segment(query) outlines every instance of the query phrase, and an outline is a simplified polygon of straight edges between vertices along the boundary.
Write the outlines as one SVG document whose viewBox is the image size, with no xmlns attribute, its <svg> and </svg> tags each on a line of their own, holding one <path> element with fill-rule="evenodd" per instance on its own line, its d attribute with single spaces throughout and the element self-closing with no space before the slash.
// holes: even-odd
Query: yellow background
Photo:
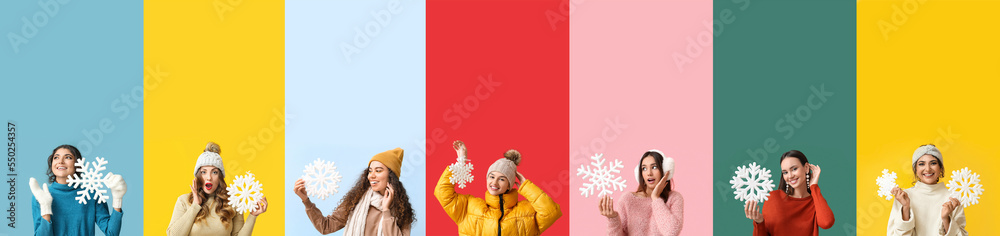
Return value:
<svg viewBox="0 0 1000 236">
<path fill-rule="evenodd" d="M 898 174 L 897 184 L 904 188 L 912 187 L 913 176 L 910 164 L 912 152 L 921 144 L 934 143 L 942 150 L 946 172 L 943 184 L 952 179 L 951 171 L 967 167 L 980 174 L 985 190 L 979 204 L 966 208 L 967 230 L 971 234 L 988 234 L 996 231 L 987 223 L 995 220 L 995 215 L 1000 206 L 1000 126 L 998 117 L 1000 78 L 1000 49 L 997 45 L 995 9 L 1000 9 L 1000 1 L 926 1 L 915 9 L 905 1 L 862 1 L 858 2 L 857 22 L 858 64 L 857 177 L 858 235 L 885 235 L 892 201 L 877 197 L 875 180 L 885 168 Z M 885 38 L 879 27 L 880 20 L 898 29 Z M 896 24 L 892 22 L 893 13 L 897 18 Z"/>
<path fill-rule="evenodd" d="M 148 235 L 164 235 L 177 197 L 189 192 L 196 160 L 209 140 L 220 144 L 226 171 L 225 181 L 232 185 L 234 177 L 250 170 L 263 185 L 263 192 L 269 203 L 267 211 L 258 217 L 254 230 L 254 235 L 280 235 L 284 233 L 284 173 L 284 1 L 198 1 L 146 0 L 144 8 L 144 63 L 147 69 L 144 123 L 145 222 L 144 233 Z M 161 81 L 152 80 L 150 70 L 161 72 Z"/>
</svg>

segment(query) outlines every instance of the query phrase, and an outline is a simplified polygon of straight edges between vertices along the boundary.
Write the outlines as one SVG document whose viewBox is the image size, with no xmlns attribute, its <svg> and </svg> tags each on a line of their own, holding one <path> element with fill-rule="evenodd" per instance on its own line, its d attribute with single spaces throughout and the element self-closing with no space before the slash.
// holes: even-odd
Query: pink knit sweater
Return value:
<svg viewBox="0 0 1000 236">
<path fill-rule="evenodd" d="M 668 195 L 668 200 L 665 204 L 662 200 L 657 200 L 647 197 L 640 197 L 631 192 L 627 192 L 621 195 L 613 206 L 620 216 L 609 219 L 608 228 L 608 235 L 667 235 L 674 236 L 679 235 L 683 224 L 683 197 L 676 191 L 671 191 Z"/>
</svg>

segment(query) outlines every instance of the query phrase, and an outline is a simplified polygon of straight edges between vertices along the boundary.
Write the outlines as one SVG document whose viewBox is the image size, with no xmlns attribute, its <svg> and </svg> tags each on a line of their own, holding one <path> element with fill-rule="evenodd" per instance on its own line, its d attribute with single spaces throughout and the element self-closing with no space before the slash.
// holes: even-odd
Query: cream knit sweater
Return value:
<svg viewBox="0 0 1000 236">
<path fill-rule="evenodd" d="M 255 221 L 256 216 L 250 214 L 244 223 L 243 214 L 235 214 L 231 220 L 229 226 L 225 227 L 220 220 L 220 216 L 214 211 L 215 205 L 220 203 L 214 196 L 205 200 L 205 208 L 211 209 L 208 216 L 201 222 L 195 223 L 194 220 L 197 214 L 203 208 L 199 205 L 190 204 L 187 200 L 190 193 L 179 196 L 176 202 L 172 217 L 167 229 L 167 235 L 172 236 L 193 236 L 208 235 L 219 236 L 217 235 L 247 236 L 251 235 Z"/>
<path fill-rule="evenodd" d="M 966 224 L 963 207 L 959 206 L 953 211 L 950 217 L 951 221 L 947 228 L 942 227 L 942 222 L 941 215 L 942 205 L 949 199 L 949 192 L 943 183 L 929 185 L 918 181 L 914 187 L 904 190 L 907 194 L 910 200 L 910 217 L 909 221 L 903 221 L 901 210 L 902 205 L 894 198 L 887 229 L 887 235 L 892 236 L 902 235 L 913 236 L 942 235 L 946 235 L 950 236 L 954 235 L 967 236 L 968 234 L 964 228 Z"/>
</svg>

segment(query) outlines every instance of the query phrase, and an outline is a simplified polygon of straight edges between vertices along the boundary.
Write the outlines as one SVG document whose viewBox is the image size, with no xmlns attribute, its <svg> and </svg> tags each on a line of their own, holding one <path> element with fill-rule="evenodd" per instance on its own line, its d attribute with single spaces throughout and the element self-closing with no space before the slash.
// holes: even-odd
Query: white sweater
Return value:
<svg viewBox="0 0 1000 236">
<path fill-rule="evenodd" d="M 950 223 L 947 228 L 943 228 L 941 216 L 942 206 L 948 200 L 950 193 L 943 183 L 929 185 L 918 181 L 914 187 L 904 190 L 907 194 L 910 200 L 910 217 L 909 221 L 903 221 L 901 211 L 902 205 L 894 198 L 887 229 L 887 235 L 892 236 L 901 235 L 916 236 L 939 235 L 946 235 L 950 236 L 955 235 L 967 236 L 968 234 L 964 228 L 966 224 L 964 213 L 964 208 L 960 205 L 952 211 L 950 218 Z"/>
</svg>

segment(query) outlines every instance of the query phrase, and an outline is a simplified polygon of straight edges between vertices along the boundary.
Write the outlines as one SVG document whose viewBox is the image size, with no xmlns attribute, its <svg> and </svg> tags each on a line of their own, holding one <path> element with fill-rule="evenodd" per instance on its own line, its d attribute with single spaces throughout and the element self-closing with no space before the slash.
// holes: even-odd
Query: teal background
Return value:
<svg viewBox="0 0 1000 236">
<path fill-rule="evenodd" d="M 729 182 L 737 166 L 756 162 L 772 171 L 772 178 L 776 186 L 780 178 L 780 155 L 789 150 L 801 150 L 811 162 L 822 167 L 819 185 L 837 220 L 831 229 L 819 231 L 821 235 L 855 235 L 856 123 L 856 9 L 856 1 L 779 1 L 757 0 L 750 1 L 716 0 L 714 4 L 714 19 L 725 27 L 715 26 L 714 57 L 714 158 L 713 173 L 714 185 L 713 218 L 715 235 L 748 235 L 752 233 L 752 221 L 744 216 L 743 202 L 736 200 Z M 812 93 L 811 86 L 834 93 L 818 110 L 811 110 L 811 117 L 786 138 L 787 131 L 779 131 L 775 124 L 787 114 L 794 114 L 800 106 L 804 106 Z M 768 155 L 754 158 L 747 154 L 748 149 L 764 149 L 764 141 L 771 137 L 779 147 Z M 720 17 L 726 9 L 734 18 L 728 25 Z"/>
<path fill-rule="evenodd" d="M 129 188 L 124 198 L 122 235 L 141 235 L 143 224 L 143 125 L 143 47 L 143 1 L 68 1 L 50 15 L 38 4 L 59 1 L 0 1 L 0 34 L 4 39 L 0 43 L 0 120 L 16 122 L 17 159 L 16 164 L 16 228 L 12 229 L 5 225 L 10 222 L 5 218 L 0 235 L 33 235 L 31 193 L 27 183 L 30 176 L 45 182 L 47 165 L 46 158 L 57 145 L 70 144 L 80 148 L 88 162 L 99 156 L 108 159 L 107 172 L 122 174 Z M 23 16 L 31 20 L 39 12 L 47 15 L 48 22 L 41 21 L 44 17 L 37 18 L 45 25 L 37 28 L 37 33 L 15 52 L 9 38 L 11 34 L 22 34 Z M 104 119 L 115 127 L 109 132 L 101 132 L 99 124 Z M 9 207 L 9 201 L 5 198 L 0 203 Z M 3 174 L 5 178 L 10 172 L 5 168 Z M 84 133 L 92 133 L 89 140 Z M 104 235 L 98 228 L 96 235 Z"/>
</svg>

